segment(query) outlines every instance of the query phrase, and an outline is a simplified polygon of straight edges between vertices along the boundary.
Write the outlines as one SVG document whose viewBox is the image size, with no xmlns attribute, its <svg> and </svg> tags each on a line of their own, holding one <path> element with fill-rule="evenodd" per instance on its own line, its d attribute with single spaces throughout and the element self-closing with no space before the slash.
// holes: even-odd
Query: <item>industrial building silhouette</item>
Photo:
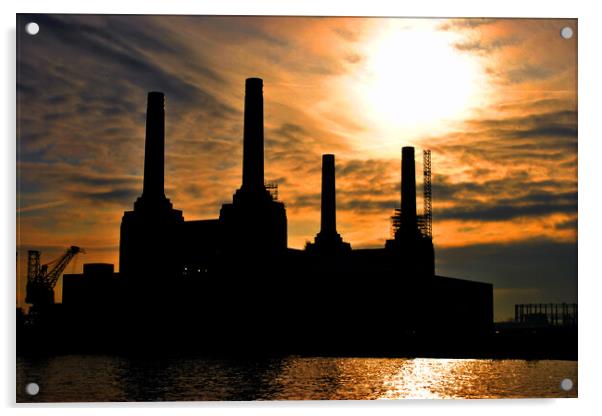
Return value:
<svg viewBox="0 0 602 416">
<path fill-rule="evenodd" d="M 164 190 L 165 109 L 163 93 L 148 93 L 143 189 L 132 210 L 124 212 L 120 233 L 120 273 L 114 273 L 111 265 L 86 265 L 82 275 L 66 275 L 64 279 L 63 312 L 66 325 L 83 339 L 93 339 L 100 345 L 142 345 L 146 348 L 192 349 L 202 351 L 280 353 L 382 354 L 409 350 L 434 351 L 460 335 L 470 338 L 488 334 L 493 324 L 493 288 L 491 284 L 440 276 L 436 276 L 430 217 L 417 216 L 415 158 L 414 147 L 402 148 L 401 208 L 394 217 L 396 235 L 381 248 L 355 249 L 337 232 L 336 215 L 335 156 L 327 153 L 322 158 L 321 228 L 303 250 L 287 247 L 287 209 L 264 181 L 263 80 L 249 77 L 245 85 L 242 183 L 230 202 L 222 205 L 218 219 L 186 221 L 181 210 L 174 209 Z"/>
</svg>

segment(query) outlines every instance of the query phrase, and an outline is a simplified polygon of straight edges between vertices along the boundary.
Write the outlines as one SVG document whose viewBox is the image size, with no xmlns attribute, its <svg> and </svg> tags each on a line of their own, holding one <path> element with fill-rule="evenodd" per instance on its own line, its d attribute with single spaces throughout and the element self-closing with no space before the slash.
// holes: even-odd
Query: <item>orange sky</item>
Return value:
<svg viewBox="0 0 602 416">
<path fill-rule="evenodd" d="M 300 248 L 318 232 L 321 153 L 336 153 L 338 231 L 354 248 L 382 246 L 390 234 L 390 215 L 399 202 L 400 147 L 410 145 L 433 150 L 433 227 L 438 273 L 460 273 L 460 277 L 494 282 L 501 298 L 512 292 L 509 303 L 533 298 L 551 302 L 571 287 L 570 297 L 576 297 L 576 267 L 552 292 L 481 273 L 470 267 L 462 268 L 461 253 L 496 245 L 513 250 L 526 246 L 524 257 L 539 244 L 567 247 L 576 246 L 577 138 L 576 72 L 577 66 L 576 36 L 569 41 L 560 37 L 560 28 L 569 25 L 577 32 L 576 20 L 475 19 L 289 18 L 240 17 L 47 15 L 35 17 L 42 27 L 39 37 L 20 35 L 18 59 L 18 249 L 23 260 L 28 248 L 42 249 L 44 263 L 58 256 L 70 244 L 85 246 L 88 254 L 67 271 L 81 269 L 82 262 L 117 262 L 121 213 L 130 209 L 142 186 L 145 92 L 156 89 L 166 92 L 166 192 L 176 209 L 182 209 L 187 220 L 217 217 L 221 203 L 229 201 L 241 182 L 243 79 L 253 76 L 264 78 L 266 179 L 279 182 L 279 198 L 287 205 L 289 246 Z M 417 160 L 417 176 L 421 182 L 421 160 Z"/>
</svg>

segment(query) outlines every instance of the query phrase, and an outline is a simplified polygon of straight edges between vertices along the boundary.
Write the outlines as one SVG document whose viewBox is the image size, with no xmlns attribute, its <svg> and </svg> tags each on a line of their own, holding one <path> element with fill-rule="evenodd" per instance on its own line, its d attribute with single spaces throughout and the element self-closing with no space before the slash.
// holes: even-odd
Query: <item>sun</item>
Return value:
<svg viewBox="0 0 602 416">
<path fill-rule="evenodd" d="M 401 133 L 415 137 L 441 130 L 447 123 L 467 117 L 471 109 L 476 108 L 482 103 L 485 74 L 483 64 L 479 58 L 456 49 L 453 44 L 459 41 L 457 33 L 438 30 L 437 26 L 441 22 L 433 22 L 425 19 L 405 28 L 398 25 L 386 25 L 375 33 L 374 37 L 364 45 L 365 61 L 360 74 L 356 74 L 357 85 L 356 92 L 362 115 L 380 126 L 381 130 L 389 133 L 389 137 Z"/>
</svg>

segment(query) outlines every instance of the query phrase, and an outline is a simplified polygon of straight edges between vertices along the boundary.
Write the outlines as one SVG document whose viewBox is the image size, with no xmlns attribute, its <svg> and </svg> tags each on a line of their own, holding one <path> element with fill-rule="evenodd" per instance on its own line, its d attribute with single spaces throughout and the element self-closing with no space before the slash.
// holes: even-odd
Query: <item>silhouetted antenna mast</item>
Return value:
<svg viewBox="0 0 602 416">
<path fill-rule="evenodd" d="M 432 197 L 431 174 L 431 150 L 423 150 L 423 168 L 424 204 L 424 230 L 427 237 L 432 239 Z"/>
</svg>

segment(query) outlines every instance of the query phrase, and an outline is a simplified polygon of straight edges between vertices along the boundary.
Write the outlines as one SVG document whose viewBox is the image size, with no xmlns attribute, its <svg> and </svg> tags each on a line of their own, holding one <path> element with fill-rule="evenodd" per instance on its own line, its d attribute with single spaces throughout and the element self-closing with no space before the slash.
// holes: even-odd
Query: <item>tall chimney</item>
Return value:
<svg viewBox="0 0 602 416">
<path fill-rule="evenodd" d="M 333 154 L 324 154 L 322 157 L 322 178 L 321 201 L 321 228 L 320 233 L 328 235 L 331 234 L 336 234 L 336 208 L 335 185 L 335 158 Z"/>
<path fill-rule="evenodd" d="M 402 147 L 402 167 L 401 190 L 401 230 L 404 235 L 411 235 L 417 232 L 416 196 L 416 186 L 415 169 L 414 148 L 412 147 Z"/>
<path fill-rule="evenodd" d="M 256 191 L 265 189 L 264 182 L 264 136 L 263 113 L 263 81 L 259 78 L 247 78 L 245 85 L 244 126 L 243 163 L 243 178 L 242 189 L 246 191 Z"/>
<path fill-rule="evenodd" d="M 144 177 L 142 198 L 146 200 L 158 200 L 165 199 L 164 188 L 164 144 L 165 140 L 164 127 L 164 94 L 160 92 L 149 92 L 148 95 L 146 119 L 146 133 L 145 150 Z"/>
</svg>

